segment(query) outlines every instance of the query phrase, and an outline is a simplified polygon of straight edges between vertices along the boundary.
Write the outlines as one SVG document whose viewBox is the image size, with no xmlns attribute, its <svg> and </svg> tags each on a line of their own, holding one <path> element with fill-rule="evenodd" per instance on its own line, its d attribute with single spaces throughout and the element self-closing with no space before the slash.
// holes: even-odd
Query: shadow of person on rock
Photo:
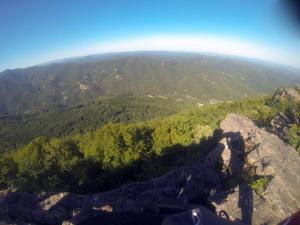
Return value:
<svg viewBox="0 0 300 225">
<path fill-rule="evenodd" d="M 252 225 L 253 201 L 252 191 L 245 181 L 244 177 L 246 170 L 246 162 L 245 158 L 246 154 L 246 148 L 242 137 L 239 132 L 229 132 L 222 134 L 217 145 L 210 152 L 202 163 L 203 168 L 209 171 L 214 171 L 218 174 L 220 181 L 214 184 L 210 182 L 207 176 L 201 177 L 201 182 L 203 183 L 204 187 L 210 190 L 202 193 L 195 193 L 198 195 L 189 200 L 189 204 L 194 204 L 192 210 L 185 211 L 179 214 L 170 215 L 164 219 L 163 225 L 179 225 L 208 224 L 213 225 L 236 224 Z M 198 174 L 202 172 L 202 170 L 197 170 Z M 212 206 L 212 202 L 218 203 Z M 229 220 L 233 218 L 234 222 Z M 195 211 L 199 212 L 194 215 Z M 194 176 L 194 180 L 198 180 Z M 232 194 L 235 196 L 228 196 Z M 219 216 L 216 215 L 217 212 Z"/>
<path fill-rule="evenodd" d="M 238 186 L 239 193 L 238 206 L 241 211 L 241 221 L 243 224 L 252 225 L 253 205 L 253 191 L 246 182 L 244 178 L 246 165 L 246 151 L 245 144 L 241 135 L 239 132 L 229 132 L 222 135 L 226 138 L 226 143 L 230 151 L 230 159 L 227 166 L 223 179 L 230 179 L 231 183 L 230 188 L 234 188 Z"/>
</svg>

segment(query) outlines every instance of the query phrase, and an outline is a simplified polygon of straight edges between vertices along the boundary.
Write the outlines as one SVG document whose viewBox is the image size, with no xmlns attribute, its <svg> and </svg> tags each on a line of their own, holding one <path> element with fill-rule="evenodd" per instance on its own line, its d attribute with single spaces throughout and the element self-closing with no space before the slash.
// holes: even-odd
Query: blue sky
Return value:
<svg viewBox="0 0 300 225">
<path fill-rule="evenodd" d="M 95 1 L 87 0 L 0 0 L 0 70 L 11 68 L 24 67 L 62 58 L 112 51 L 141 50 L 193 50 L 194 45 L 196 51 L 208 51 L 252 57 L 300 67 L 300 36 L 283 17 L 278 6 L 278 0 L 153 0 L 149 1 L 141 0 L 99 0 Z"/>
</svg>

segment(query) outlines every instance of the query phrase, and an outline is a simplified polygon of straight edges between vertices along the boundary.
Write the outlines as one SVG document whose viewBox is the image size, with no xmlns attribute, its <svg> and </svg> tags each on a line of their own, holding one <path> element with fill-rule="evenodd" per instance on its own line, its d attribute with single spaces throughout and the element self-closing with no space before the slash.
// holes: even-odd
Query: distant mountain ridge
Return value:
<svg viewBox="0 0 300 225">
<path fill-rule="evenodd" d="M 289 86 L 300 83 L 300 76 L 296 71 L 230 58 L 221 56 L 203 55 L 191 53 L 159 52 L 136 52 L 134 53 L 121 53 L 97 55 L 71 59 L 64 62 L 32 67 L 24 69 L 8 70 L 0 73 L 0 115 L 8 115 L 40 112 L 58 109 L 63 106 L 70 106 L 81 103 L 85 103 L 96 99 L 100 96 L 113 96 L 125 94 L 133 94 L 145 96 L 159 96 L 163 98 L 170 98 L 180 101 L 187 101 L 204 103 L 237 99 L 260 94 L 271 93 L 277 87 L 282 85 Z"/>
</svg>

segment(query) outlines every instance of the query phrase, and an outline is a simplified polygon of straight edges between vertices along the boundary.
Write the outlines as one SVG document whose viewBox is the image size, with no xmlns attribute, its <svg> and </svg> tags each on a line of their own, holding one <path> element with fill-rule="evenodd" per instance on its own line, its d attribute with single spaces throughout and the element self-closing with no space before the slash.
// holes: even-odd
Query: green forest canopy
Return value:
<svg viewBox="0 0 300 225">
<path fill-rule="evenodd" d="M 205 106 L 200 108 L 194 108 L 174 115 L 136 122 L 126 123 L 118 123 L 110 122 L 96 129 L 83 133 L 75 133 L 62 137 L 37 137 L 24 146 L 16 150 L 3 153 L 0 158 L 0 188 L 14 187 L 29 191 L 57 191 L 90 192 L 107 190 L 126 183 L 148 179 L 162 174 L 174 168 L 197 160 L 201 160 L 206 153 L 213 148 L 219 139 L 219 124 L 229 112 L 235 112 L 243 114 L 251 118 L 260 126 L 268 126 L 272 118 L 279 112 L 283 112 L 288 116 L 292 114 L 300 120 L 300 103 L 290 100 L 279 99 L 275 100 L 270 97 L 262 97 L 254 99 L 248 99 L 231 103 L 225 103 Z M 290 144 L 300 152 L 300 129 L 297 124 L 293 124 L 289 131 L 288 139 Z"/>
</svg>

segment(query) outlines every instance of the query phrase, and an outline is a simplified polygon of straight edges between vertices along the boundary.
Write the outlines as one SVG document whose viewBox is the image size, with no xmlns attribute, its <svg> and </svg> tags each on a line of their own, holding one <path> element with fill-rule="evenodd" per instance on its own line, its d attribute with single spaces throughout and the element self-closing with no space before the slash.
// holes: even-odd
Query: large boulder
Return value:
<svg viewBox="0 0 300 225">
<path fill-rule="evenodd" d="M 266 128 L 269 129 L 267 130 L 281 138 L 283 141 L 287 142 L 288 140 L 288 131 L 290 127 L 291 129 L 292 123 L 292 122 L 285 114 L 280 112 L 280 113 L 277 114 L 271 121 L 270 127 Z"/>
<path fill-rule="evenodd" d="M 278 89 L 277 89 L 273 96 L 273 100 L 278 99 L 284 99 L 291 100 L 300 101 L 300 95 L 298 91 L 294 88 L 288 88 L 284 89 L 280 88 Z"/>
<path fill-rule="evenodd" d="M 268 183 L 266 188 L 263 193 L 256 193 L 250 189 L 246 183 L 240 183 L 232 191 L 220 193 L 210 198 L 216 207 L 217 211 L 226 210 L 233 218 L 241 220 L 245 222 L 243 217 L 248 209 L 248 216 L 251 215 L 251 220 L 247 220 L 254 224 L 277 224 L 282 220 L 296 211 L 300 208 L 300 158 L 296 150 L 287 145 L 278 137 L 264 130 L 259 128 L 249 119 L 243 116 L 231 113 L 227 117 L 221 124 L 221 128 L 225 133 L 230 132 L 239 132 L 244 140 L 245 146 L 245 167 L 250 167 L 255 169 L 255 175 L 268 178 Z M 245 202 L 244 206 L 240 202 Z"/>
</svg>

